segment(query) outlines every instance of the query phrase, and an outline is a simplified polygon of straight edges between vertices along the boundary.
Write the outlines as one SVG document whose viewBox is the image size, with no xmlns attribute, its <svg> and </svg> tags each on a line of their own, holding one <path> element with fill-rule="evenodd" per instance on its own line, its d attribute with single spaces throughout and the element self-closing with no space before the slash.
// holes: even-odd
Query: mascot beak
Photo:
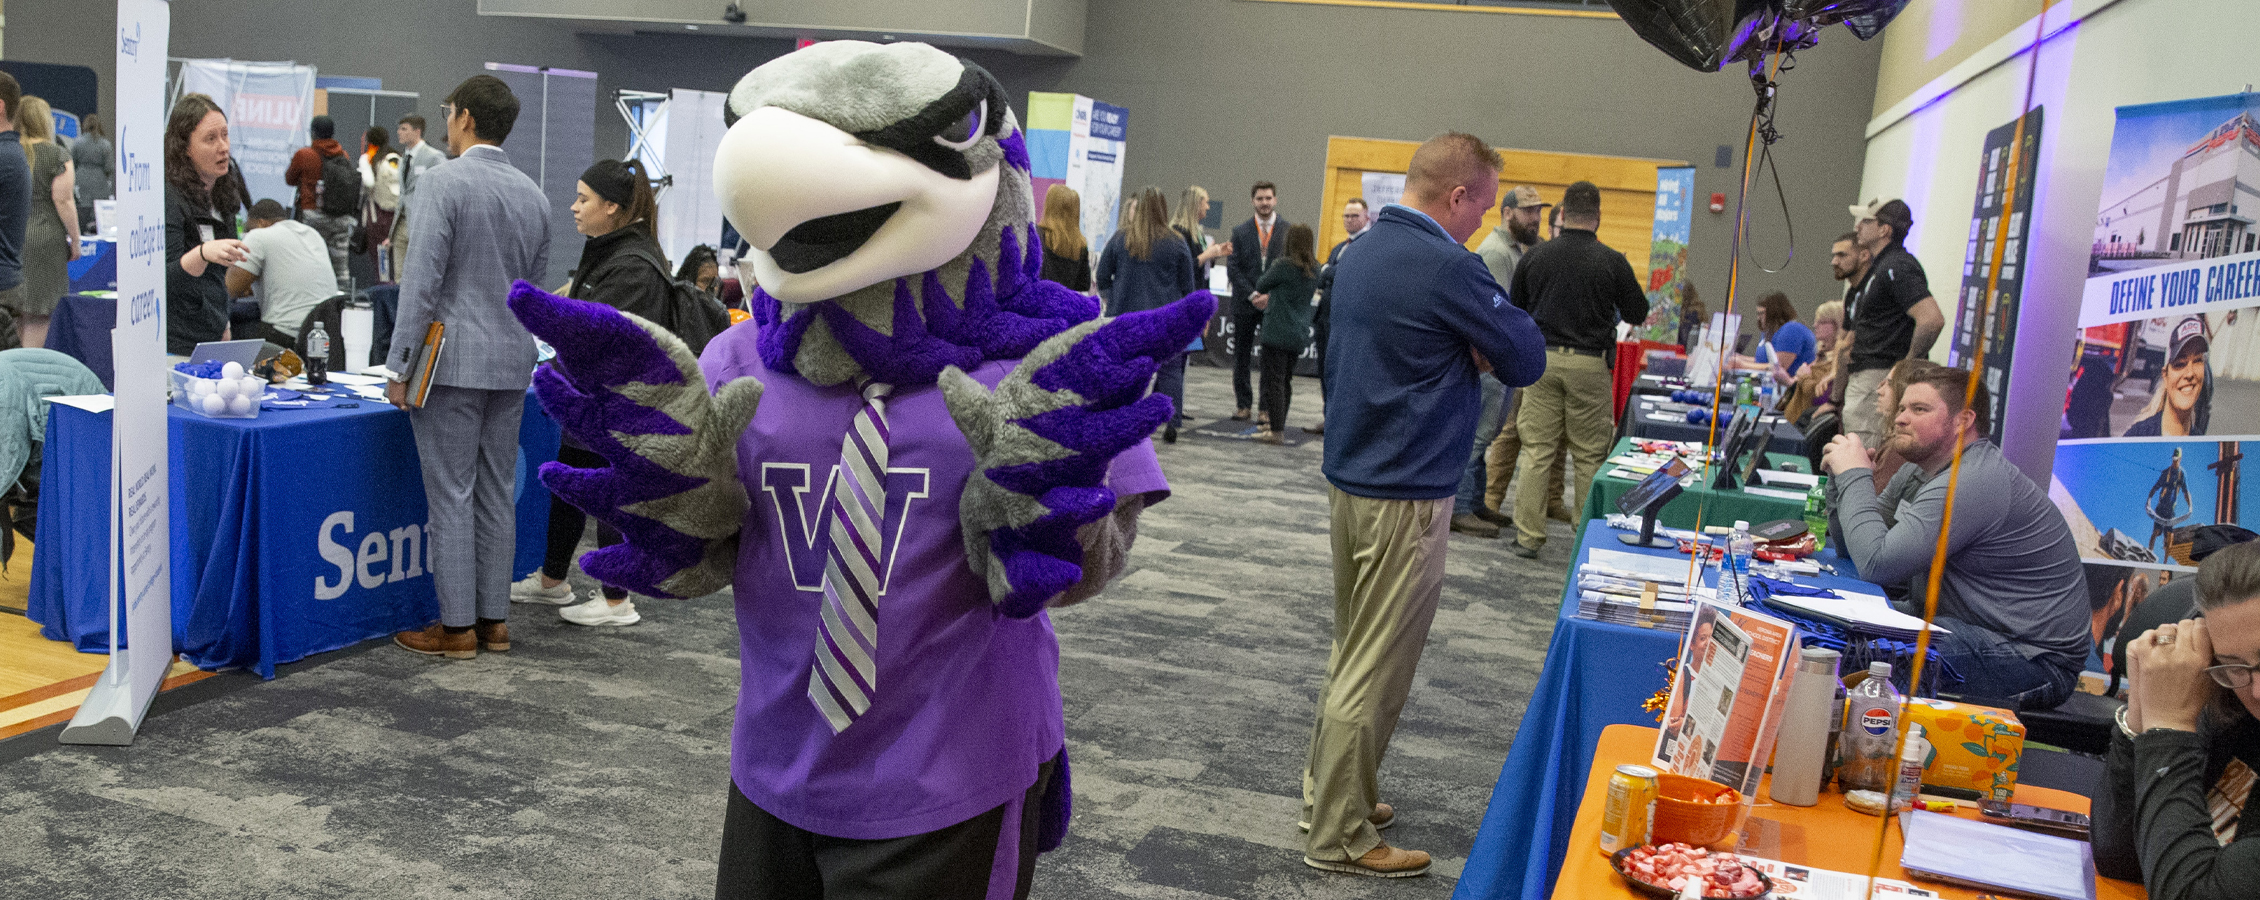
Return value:
<svg viewBox="0 0 2260 900">
<path fill-rule="evenodd" d="M 960 254 L 978 235 L 993 207 L 1001 173 L 994 167 L 965 179 L 951 179 L 893 149 L 871 145 L 821 120 L 773 106 L 759 108 L 734 123 L 716 149 L 714 182 L 726 215 L 751 245 L 746 261 L 763 290 L 785 302 L 808 303 L 834 298 L 860 288 L 937 268 Z"/>
</svg>

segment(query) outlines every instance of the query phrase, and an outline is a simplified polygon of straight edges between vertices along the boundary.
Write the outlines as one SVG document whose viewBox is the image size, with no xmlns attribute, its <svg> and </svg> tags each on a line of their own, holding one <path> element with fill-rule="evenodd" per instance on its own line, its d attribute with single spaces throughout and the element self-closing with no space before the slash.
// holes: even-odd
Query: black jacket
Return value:
<svg viewBox="0 0 2260 900">
<path fill-rule="evenodd" d="M 1057 283 L 1077 292 L 1089 292 L 1092 288 L 1092 271 L 1088 247 L 1082 248 L 1073 258 L 1056 254 L 1047 246 L 1043 251 L 1040 279 Z"/>
<path fill-rule="evenodd" d="M 167 298 L 167 353 L 188 356 L 198 343 L 222 340 L 229 323 L 230 298 L 225 283 L 226 267 L 209 263 L 201 276 L 191 276 L 181 267 L 180 258 L 204 242 L 204 228 L 209 227 L 213 239 L 230 239 L 238 237 L 233 215 L 219 216 L 210 210 L 194 211 L 178 189 L 168 184 L 165 191 L 166 282 Z"/>
<path fill-rule="evenodd" d="M 642 224 L 635 224 L 587 240 L 569 294 L 574 299 L 601 303 L 659 324 L 663 327 L 673 327 L 669 304 L 670 277 L 637 253 L 623 252 L 632 248 L 646 251 L 651 260 L 664 260 L 660 248 Z"/>
<path fill-rule="evenodd" d="M 2260 880 L 2260 790 L 2254 790 L 2242 812 L 2236 841 L 2223 848 L 2215 838 L 2207 812 L 2207 795 L 2232 757 L 2260 771 L 2260 723 L 2240 710 L 2228 725 L 2201 728 L 2201 733 L 2158 731 L 2130 739 L 2114 728 L 2103 789 L 2094 796 L 2091 813 L 2094 863 L 2099 874 L 2126 880 L 2140 879 L 2150 896 L 2175 900 L 2222 900 L 2251 897 Z"/>
<path fill-rule="evenodd" d="M 1233 294 L 1229 310 L 1236 315 L 1259 315 L 1247 298 L 1255 292 L 1255 285 L 1272 262 L 1282 256 L 1285 240 L 1285 233 L 1291 224 L 1281 215 L 1276 213 L 1268 248 L 1261 242 L 1256 220 L 1252 217 L 1234 228 L 1231 235 L 1232 251 L 1227 260 L 1227 271 Z"/>
</svg>

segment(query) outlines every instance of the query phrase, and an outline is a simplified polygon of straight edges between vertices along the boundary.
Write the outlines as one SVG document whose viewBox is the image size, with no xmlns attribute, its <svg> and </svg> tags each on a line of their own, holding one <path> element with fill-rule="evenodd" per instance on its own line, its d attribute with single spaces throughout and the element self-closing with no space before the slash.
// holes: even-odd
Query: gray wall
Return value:
<svg viewBox="0 0 2260 900">
<path fill-rule="evenodd" d="M 1713 168 L 1714 147 L 1741 148 L 1753 94 L 1740 70 L 1703 75 L 1677 65 L 1616 20 L 1203 0 L 1091 0 L 1085 57 L 1067 60 L 965 50 L 1021 99 L 1031 90 L 1073 91 L 1127 107 L 1131 114 L 1127 185 L 1203 183 L 1224 204 L 1227 223 L 1246 217 L 1245 185 L 1263 178 L 1280 183 L 1285 215 L 1304 222 L 1336 211 L 1318 209 L 1327 135 L 1420 140 L 1446 128 L 1471 131 L 1505 147 L 1679 159 L 1696 163 L 1698 194 L 1735 193 L 1739 168 Z M 488 61 L 596 70 L 602 99 L 618 88 L 725 90 L 750 67 L 789 50 L 787 41 L 689 35 L 580 34 L 567 22 L 478 16 L 468 0 L 395 0 L 368 4 L 323 4 L 317 17 L 298 2 L 185 2 L 175 9 L 171 55 L 299 60 L 334 75 L 381 76 L 387 89 L 421 92 L 430 118 L 447 91 Z M 1784 289 L 1806 311 L 1839 294 L 1826 269 L 1827 243 L 1850 225 L 1845 209 L 1856 197 L 1880 48 L 1834 28 L 1784 76 L 1777 153 L 1798 241 L 1797 260 L 1779 276 L 1745 269 L 1744 298 Z M 111 91 L 110 7 L 54 0 L 15 0 L 7 49 L 13 59 L 94 65 Z M 1691 270 L 1714 310 L 1724 295 L 1732 215 L 1696 214 Z M 1769 181 L 1753 217 L 1753 252 L 1761 264 L 1778 267 L 1787 242 Z M 593 127 L 599 156 L 625 152 L 626 129 L 603 103 Z"/>
</svg>

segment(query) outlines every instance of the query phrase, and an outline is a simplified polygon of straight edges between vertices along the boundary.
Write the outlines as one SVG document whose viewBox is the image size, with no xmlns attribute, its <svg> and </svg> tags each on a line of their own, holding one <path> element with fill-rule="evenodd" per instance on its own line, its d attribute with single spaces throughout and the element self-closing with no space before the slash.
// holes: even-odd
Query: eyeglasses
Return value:
<svg viewBox="0 0 2260 900">
<path fill-rule="evenodd" d="M 442 113 L 443 120 L 451 120 L 453 116 L 457 111 L 458 107 L 452 104 L 443 103 L 440 108 Z"/>
<path fill-rule="evenodd" d="M 2260 666 L 2236 664 L 2227 664 L 2209 667 L 2204 670 L 2212 679 L 2222 686 L 2233 690 L 2245 688 L 2252 683 L 2255 669 Z"/>
</svg>

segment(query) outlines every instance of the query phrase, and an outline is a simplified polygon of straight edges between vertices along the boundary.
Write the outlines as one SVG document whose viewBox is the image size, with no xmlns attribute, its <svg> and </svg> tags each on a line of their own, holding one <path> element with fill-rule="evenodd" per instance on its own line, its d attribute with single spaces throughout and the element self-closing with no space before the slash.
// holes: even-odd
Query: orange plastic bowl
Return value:
<svg viewBox="0 0 2260 900">
<path fill-rule="evenodd" d="M 1698 846 L 1709 846 L 1720 842 L 1730 836 L 1743 799 L 1738 791 L 1717 782 L 1668 773 L 1659 773 L 1658 797 L 1656 801 L 1651 841 L 1658 844 L 1675 841 Z"/>
</svg>

